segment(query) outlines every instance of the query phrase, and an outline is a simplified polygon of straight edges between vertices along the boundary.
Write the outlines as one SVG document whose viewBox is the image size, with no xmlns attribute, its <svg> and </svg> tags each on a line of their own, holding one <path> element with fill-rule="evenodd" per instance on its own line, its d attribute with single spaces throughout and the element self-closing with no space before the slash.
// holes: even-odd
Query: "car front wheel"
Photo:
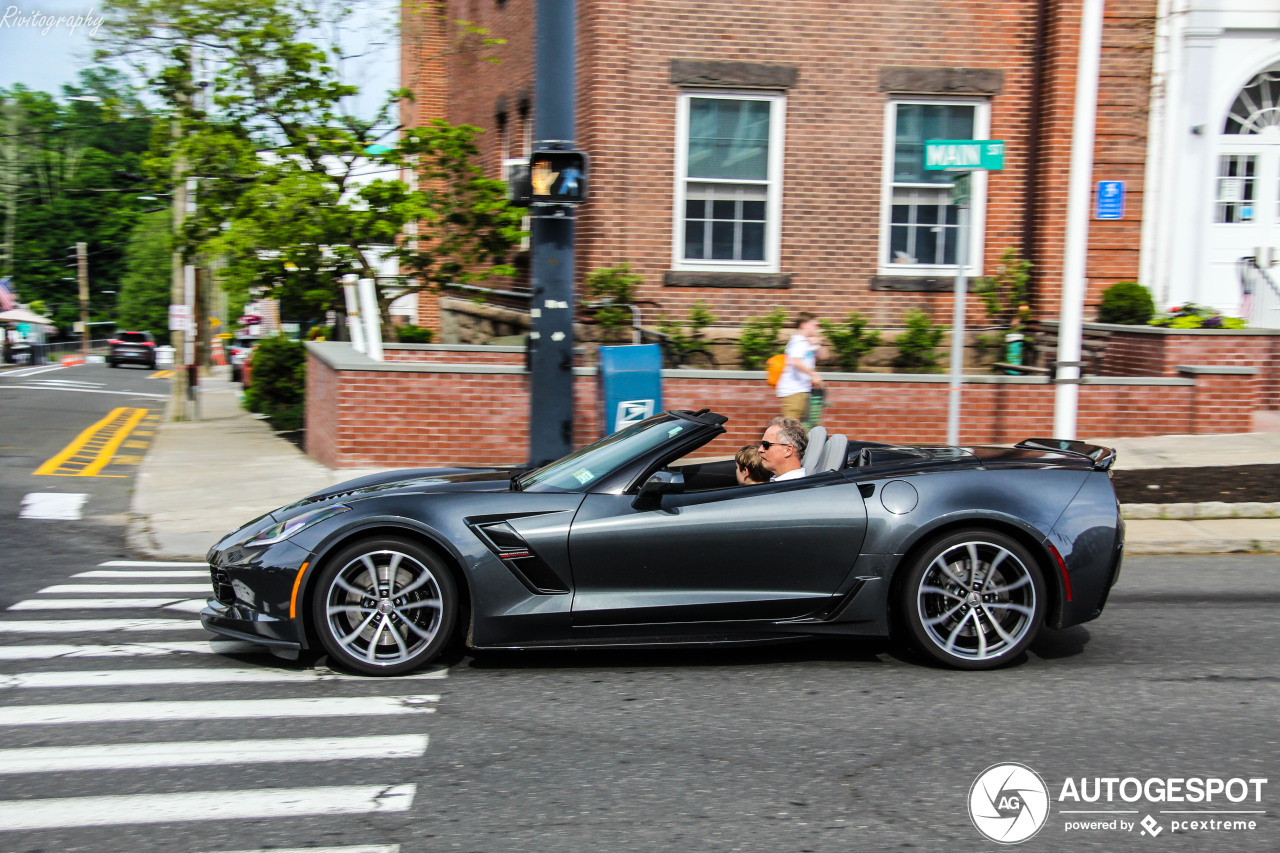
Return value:
<svg viewBox="0 0 1280 853">
<path fill-rule="evenodd" d="M 931 543 L 908 568 L 900 600 L 901 615 L 914 646 L 935 661 L 951 667 L 974 670 L 998 667 L 1022 653 L 1034 638 L 1043 621 L 1047 595 L 1040 567 L 1023 546 L 1003 534 L 976 529 L 952 533 Z"/>
<path fill-rule="evenodd" d="M 341 664 L 360 673 L 372 675 L 399 675 L 420 667 L 436 657 L 448 641 L 455 623 L 458 600 L 454 579 L 440 558 L 412 541 L 396 538 L 380 538 L 361 541 L 342 550 L 326 563 L 317 580 L 312 609 L 314 623 L 325 650 Z"/>
</svg>

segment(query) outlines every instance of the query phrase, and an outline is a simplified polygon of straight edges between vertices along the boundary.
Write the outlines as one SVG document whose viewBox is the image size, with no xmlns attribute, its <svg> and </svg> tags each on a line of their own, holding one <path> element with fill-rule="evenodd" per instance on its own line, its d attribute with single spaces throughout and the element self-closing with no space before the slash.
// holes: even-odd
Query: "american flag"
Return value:
<svg viewBox="0 0 1280 853">
<path fill-rule="evenodd" d="M 7 311 L 17 307 L 17 301 L 10 287 L 11 277 L 0 278 L 0 310 Z"/>
</svg>

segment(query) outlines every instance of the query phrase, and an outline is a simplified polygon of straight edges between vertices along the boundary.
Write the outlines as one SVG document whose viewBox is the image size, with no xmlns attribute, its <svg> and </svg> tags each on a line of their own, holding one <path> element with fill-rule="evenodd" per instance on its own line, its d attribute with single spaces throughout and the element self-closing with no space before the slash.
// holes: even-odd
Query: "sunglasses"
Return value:
<svg viewBox="0 0 1280 853">
<path fill-rule="evenodd" d="M 794 445 L 789 443 L 785 443 L 766 441 L 763 440 L 758 443 L 760 448 L 766 451 L 775 446 L 779 446 L 794 447 Z"/>
</svg>

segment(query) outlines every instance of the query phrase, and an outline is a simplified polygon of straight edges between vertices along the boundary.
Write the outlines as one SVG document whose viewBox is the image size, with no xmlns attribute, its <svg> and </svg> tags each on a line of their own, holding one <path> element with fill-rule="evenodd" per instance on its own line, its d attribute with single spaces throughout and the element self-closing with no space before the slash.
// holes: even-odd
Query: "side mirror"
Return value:
<svg viewBox="0 0 1280 853">
<path fill-rule="evenodd" d="M 649 477 L 642 486 L 632 504 L 633 508 L 640 510 L 646 510 L 654 508 L 660 505 L 662 495 L 683 493 L 685 486 L 683 474 L 665 471 L 658 471 Z"/>
</svg>

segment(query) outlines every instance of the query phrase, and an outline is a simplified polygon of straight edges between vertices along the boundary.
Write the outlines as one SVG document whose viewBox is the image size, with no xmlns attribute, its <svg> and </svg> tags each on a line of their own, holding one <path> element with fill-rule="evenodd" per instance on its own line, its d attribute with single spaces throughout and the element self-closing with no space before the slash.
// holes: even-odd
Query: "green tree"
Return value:
<svg viewBox="0 0 1280 853">
<path fill-rule="evenodd" d="M 120 74 L 101 69 L 82 72 L 78 85 L 64 86 L 62 96 L 31 90 L 19 84 L 0 91 L 0 209 L 4 219 L 0 239 L 0 275 L 11 276 L 19 299 L 25 302 L 43 300 L 49 316 L 64 329 L 79 319 L 79 299 L 74 246 L 78 241 L 87 245 L 91 319 L 108 319 L 115 300 L 102 290 L 118 291 L 124 268 L 124 250 L 129 232 L 149 201 L 142 163 L 149 144 L 151 120 Z"/>
<path fill-rule="evenodd" d="M 159 341 L 168 339 L 168 306 L 171 294 L 171 215 L 168 210 L 149 212 L 140 217 L 129 236 L 125 250 L 125 270 L 121 278 L 116 311 L 116 320 L 120 328 L 150 330 Z"/>
<path fill-rule="evenodd" d="M 216 254 L 225 258 L 224 285 L 237 292 L 262 291 L 307 314 L 342 305 L 341 280 L 348 274 L 375 279 L 383 258 L 396 257 L 405 274 L 394 281 L 380 281 L 378 296 L 387 340 L 397 339 L 386 308 L 398 296 L 515 272 L 507 257 L 520 238 L 522 211 L 507 206 L 503 182 L 486 178 L 475 162 L 477 128 L 435 122 L 424 128 L 398 128 L 393 118 L 408 90 L 390 91 L 371 115 L 359 115 L 350 102 L 359 89 L 342 81 L 338 68 L 344 56 L 340 38 L 352 9 L 293 0 L 196 0 L 178 5 L 168 0 L 109 0 L 101 55 L 126 59 L 140 55 L 159 65 L 150 78 L 172 111 L 179 128 L 177 139 L 158 146 L 151 167 L 180 178 L 199 174 L 198 214 L 188 220 L 179 241 L 185 252 Z M 339 34 L 323 47 L 304 39 L 322 30 Z M 415 185 L 382 175 L 416 173 Z"/>
</svg>

